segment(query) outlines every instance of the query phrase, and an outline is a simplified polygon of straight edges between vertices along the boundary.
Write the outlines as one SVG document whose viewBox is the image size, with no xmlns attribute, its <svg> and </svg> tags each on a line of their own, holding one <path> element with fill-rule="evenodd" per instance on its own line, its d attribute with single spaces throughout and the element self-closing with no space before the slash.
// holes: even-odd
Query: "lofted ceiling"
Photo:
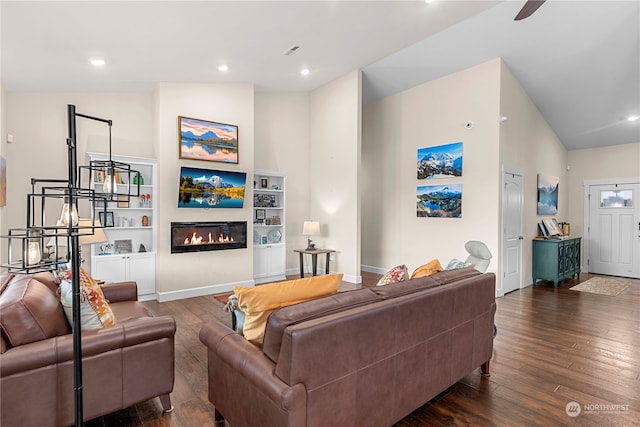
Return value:
<svg viewBox="0 0 640 427">
<path fill-rule="evenodd" d="M 640 121 L 626 121 L 629 114 L 640 114 L 640 1 L 575 1 L 549 0 L 529 18 L 518 22 L 512 21 L 525 0 L 495 1 L 462 1 L 442 0 L 427 4 L 422 0 L 368 1 L 47 1 L 4 1 L 0 2 L 2 88 L 8 92 L 119 92 L 152 91 L 158 82 L 203 83 L 253 83 L 257 91 L 311 91 L 355 69 L 363 69 L 363 102 L 367 103 L 437 78 L 501 56 L 567 148 L 574 149 L 640 142 Z M 87 62 L 91 57 L 104 57 L 106 65 L 97 69 Z M 230 67 L 225 73 L 216 69 L 222 63 Z M 311 73 L 304 77 L 298 72 L 306 66 Z M 287 56 L 283 53 L 293 46 L 301 47 Z"/>
</svg>

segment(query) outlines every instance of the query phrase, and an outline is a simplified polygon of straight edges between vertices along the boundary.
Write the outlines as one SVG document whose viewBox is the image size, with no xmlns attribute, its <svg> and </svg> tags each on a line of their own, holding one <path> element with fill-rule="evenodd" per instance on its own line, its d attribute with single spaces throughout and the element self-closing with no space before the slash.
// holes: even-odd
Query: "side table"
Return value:
<svg viewBox="0 0 640 427">
<path fill-rule="evenodd" d="M 299 252 L 300 266 L 300 278 L 304 278 L 304 254 L 310 254 L 312 257 L 312 275 L 315 276 L 317 275 L 317 264 L 318 254 L 325 254 L 326 261 L 325 264 L 325 274 L 329 274 L 329 268 L 330 254 L 337 251 L 330 249 L 315 249 L 311 250 L 303 249 L 295 249 L 294 252 Z"/>
</svg>

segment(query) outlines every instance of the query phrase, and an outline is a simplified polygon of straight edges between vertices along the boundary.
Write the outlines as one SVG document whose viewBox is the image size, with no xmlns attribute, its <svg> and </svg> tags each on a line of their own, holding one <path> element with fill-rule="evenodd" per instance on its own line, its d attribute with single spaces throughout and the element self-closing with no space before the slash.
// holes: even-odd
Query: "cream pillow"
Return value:
<svg viewBox="0 0 640 427">
<path fill-rule="evenodd" d="M 250 288 L 235 286 L 234 293 L 238 299 L 238 307 L 245 315 L 243 330 L 244 337 L 256 345 L 262 345 L 267 320 L 269 315 L 276 309 L 308 300 L 336 293 L 342 280 L 343 274 L 333 274 L 299 279 L 257 286 Z"/>
</svg>

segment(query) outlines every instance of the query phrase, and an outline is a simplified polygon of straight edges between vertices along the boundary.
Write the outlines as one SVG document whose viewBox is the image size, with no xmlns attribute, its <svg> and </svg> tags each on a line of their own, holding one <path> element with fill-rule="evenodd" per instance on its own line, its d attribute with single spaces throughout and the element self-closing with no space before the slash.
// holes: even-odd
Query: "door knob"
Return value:
<svg viewBox="0 0 640 427">
<path fill-rule="evenodd" d="M 523 240 L 523 236 L 519 236 L 518 238 L 519 240 Z"/>
</svg>

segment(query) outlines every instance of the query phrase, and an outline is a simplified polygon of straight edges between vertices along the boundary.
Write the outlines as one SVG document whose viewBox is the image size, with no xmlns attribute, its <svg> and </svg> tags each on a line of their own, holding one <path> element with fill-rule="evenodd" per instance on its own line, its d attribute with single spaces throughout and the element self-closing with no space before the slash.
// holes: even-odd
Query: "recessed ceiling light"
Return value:
<svg viewBox="0 0 640 427">
<path fill-rule="evenodd" d="M 436 0 L 423 0 L 426 2 L 424 3 L 430 4 L 428 3 L 432 3 Z"/>
<path fill-rule="evenodd" d="M 223 64 L 224 65 L 221 65 L 217 67 L 218 71 L 219 71 L 223 72 L 228 71 L 229 67 L 227 65 Z"/>
<path fill-rule="evenodd" d="M 640 119 L 640 116 L 636 115 L 631 115 L 627 117 L 627 120 L 630 121 L 636 121 Z"/>
<path fill-rule="evenodd" d="M 90 64 L 96 67 L 101 67 L 105 65 L 106 63 L 104 59 L 98 58 L 93 58 L 89 60 Z"/>
<path fill-rule="evenodd" d="M 302 70 L 301 68 L 300 74 L 304 76 L 306 76 L 310 74 L 310 70 L 307 68 L 303 68 Z"/>
</svg>

